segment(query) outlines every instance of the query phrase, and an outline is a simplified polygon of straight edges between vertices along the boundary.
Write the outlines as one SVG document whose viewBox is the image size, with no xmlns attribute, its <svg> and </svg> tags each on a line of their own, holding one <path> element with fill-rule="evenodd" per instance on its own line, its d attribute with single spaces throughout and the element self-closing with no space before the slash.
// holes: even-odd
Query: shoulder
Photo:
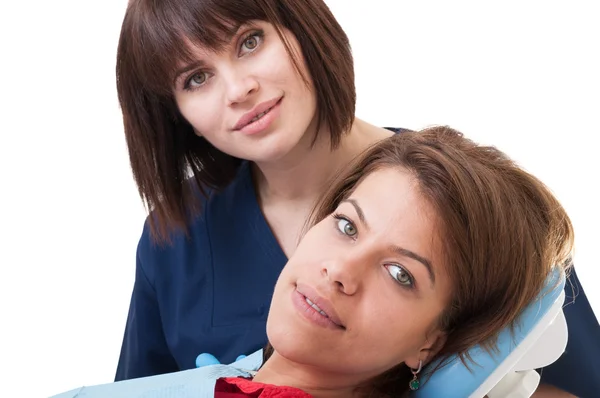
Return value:
<svg viewBox="0 0 600 398">
<path fill-rule="evenodd" d="M 557 361 L 544 368 L 541 373 L 541 382 L 556 386 L 577 396 L 594 396 L 600 389 L 600 346 L 600 326 L 582 286 L 573 267 L 565 285 L 565 303 L 563 310 L 567 324 L 569 337 L 565 351 Z"/>
</svg>

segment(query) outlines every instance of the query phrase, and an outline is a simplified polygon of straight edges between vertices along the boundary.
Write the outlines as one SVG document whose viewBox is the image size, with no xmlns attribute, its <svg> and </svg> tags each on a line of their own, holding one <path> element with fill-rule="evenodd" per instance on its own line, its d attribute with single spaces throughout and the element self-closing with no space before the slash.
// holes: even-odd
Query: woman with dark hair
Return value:
<svg viewBox="0 0 600 398">
<path fill-rule="evenodd" d="M 355 118 L 355 96 L 353 62 L 348 39 L 323 1 L 270 0 L 168 1 L 134 0 L 129 4 L 123 23 L 117 55 L 117 85 L 133 173 L 141 195 L 151 213 L 138 246 L 136 278 L 116 379 L 120 380 L 193 368 L 198 354 L 208 351 L 226 364 L 265 345 L 265 324 L 272 292 L 278 275 L 295 248 L 309 211 L 332 177 L 368 146 L 394 133 Z"/>
<path fill-rule="evenodd" d="M 294 251 L 309 210 L 334 176 L 365 148 L 399 131 L 374 126 L 355 117 L 355 96 L 353 63 L 348 38 L 322 0 L 194 0 L 178 1 L 130 0 L 124 20 L 117 55 L 117 86 L 132 169 L 141 196 L 150 213 L 138 246 L 136 277 L 116 378 L 120 380 L 193 368 L 198 354 L 209 352 L 226 364 L 265 345 L 265 325 L 272 288 L 288 258 Z M 585 374 L 590 368 L 575 370 L 587 357 L 590 347 L 575 348 L 568 352 L 576 358 L 551 382 L 568 387 L 573 379 L 569 373 Z M 597 324 L 581 326 L 590 319 L 571 318 L 565 310 L 571 332 L 597 333 Z M 580 291 L 579 301 L 586 299 Z"/>
</svg>

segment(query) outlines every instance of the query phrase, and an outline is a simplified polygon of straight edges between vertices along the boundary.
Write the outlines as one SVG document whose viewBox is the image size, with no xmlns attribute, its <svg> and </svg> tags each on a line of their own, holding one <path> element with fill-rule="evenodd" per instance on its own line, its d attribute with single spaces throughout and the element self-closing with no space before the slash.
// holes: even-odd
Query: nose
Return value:
<svg viewBox="0 0 600 398">
<path fill-rule="evenodd" d="M 246 101 L 250 96 L 258 91 L 260 87 L 258 80 L 243 70 L 236 70 L 227 76 L 227 100 L 230 106 Z"/>
<path fill-rule="evenodd" d="M 329 261 L 323 266 L 321 273 L 335 289 L 347 295 L 353 295 L 359 292 L 361 287 L 365 280 L 367 270 L 369 266 L 366 258 L 359 256 L 343 256 Z"/>
</svg>

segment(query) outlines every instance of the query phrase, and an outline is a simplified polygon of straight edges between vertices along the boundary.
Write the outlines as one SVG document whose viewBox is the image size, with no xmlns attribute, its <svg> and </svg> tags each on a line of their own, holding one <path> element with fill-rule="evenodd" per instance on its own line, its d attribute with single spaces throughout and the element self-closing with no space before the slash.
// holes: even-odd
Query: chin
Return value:
<svg viewBox="0 0 600 398">
<path fill-rule="evenodd" d="M 299 364 L 316 367 L 328 371 L 332 371 L 336 372 L 339 368 L 338 355 L 333 355 L 322 342 L 317 339 L 298 332 L 298 330 L 293 330 L 291 326 L 286 326 L 279 322 L 279 326 L 274 326 L 268 325 L 267 332 L 269 342 L 273 348 L 281 357 L 285 358 L 289 361 Z"/>
<path fill-rule="evenodd" d="M 329 351 L 323 346 L 318 347 L 301 342 L 292 338 L 283 339 L 270 342 L 274 350 L 278 355 L 295 364 L 296 364 L 318 369 L 320 374 L 325 374 L 341 376 L 345 375 L 354 378 L 363 378 L 366 376 L 373 376 L 380 373 L 372 371 L 374 367 L 369 364 L 356 363 L 357 359 L 353 355 L 347 356 L 342 355 Z"/>
<path fill-rule="evenodd" d="M 255 150 L 255 157 L 254 161 L 258 163 L 271 163 L 280 161 L 285 159 L 292 153 L 293 153 L 298 146 L 300 139 L 295 139 L 291 136 L 282 136 L 286 133 L 282 132 L 273 132 L 272 136 L 265 139 Z"/>
<path fill-rule="evenodd" d="M 244 155 L 240 157 L 258 163 L 272 163 L 288 159 L 292 156 L 298 156 L 298 154 L 307 152 L 311 150 L 312 136 L 308 140 L 308 135 L 302 127 L 302 122 L 288 127 L 284 126 L 278 126 L 273 130 L 261 137 L 258 137 L 245 148 Z"/>
<path fill-rule="evenodd" d="M 311 347 L 305 345 L 293 338 L 282 336 L 284 338 L 278 339 L 277 338 L 273 341 L 269 340 L 273 348 L 281 357 L 285 358 L 289 361 L 300 364 L 318 367 L 322 367 L 322 362 L 315 355 L 315 350 Z"/>
<path fill-rule="evenodd" d="M 311 357 L 314 357 L 315 346 L 311 343 L 309 338 L 296 327 L 293 319 L 284 319 L 272 317 L 270 313 L 267 322 L 267 337 L 269 342 L 275 351 L 280 355 L 294 362 L 307 364 L 311 362 Z"/>
</svg>

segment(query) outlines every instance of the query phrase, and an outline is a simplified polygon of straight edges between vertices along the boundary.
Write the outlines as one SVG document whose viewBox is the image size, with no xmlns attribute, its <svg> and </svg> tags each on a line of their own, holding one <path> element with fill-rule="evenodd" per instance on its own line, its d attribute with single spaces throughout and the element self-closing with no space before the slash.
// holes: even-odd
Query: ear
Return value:
<svg viewBox="0 0 600 398">
<path fill-rule="evenodd" d="M 441 330 L 437 330 L 428 335 L 422 347 L 420 347 L 416 354 L 407 358 L 405 361 L 406 365 L 413 369 L 419 369 L 419 362 L 422 361 L 423 367 L 432 360 L 443 347 L 447 339 L 447 334 Z"/>
</svg>

